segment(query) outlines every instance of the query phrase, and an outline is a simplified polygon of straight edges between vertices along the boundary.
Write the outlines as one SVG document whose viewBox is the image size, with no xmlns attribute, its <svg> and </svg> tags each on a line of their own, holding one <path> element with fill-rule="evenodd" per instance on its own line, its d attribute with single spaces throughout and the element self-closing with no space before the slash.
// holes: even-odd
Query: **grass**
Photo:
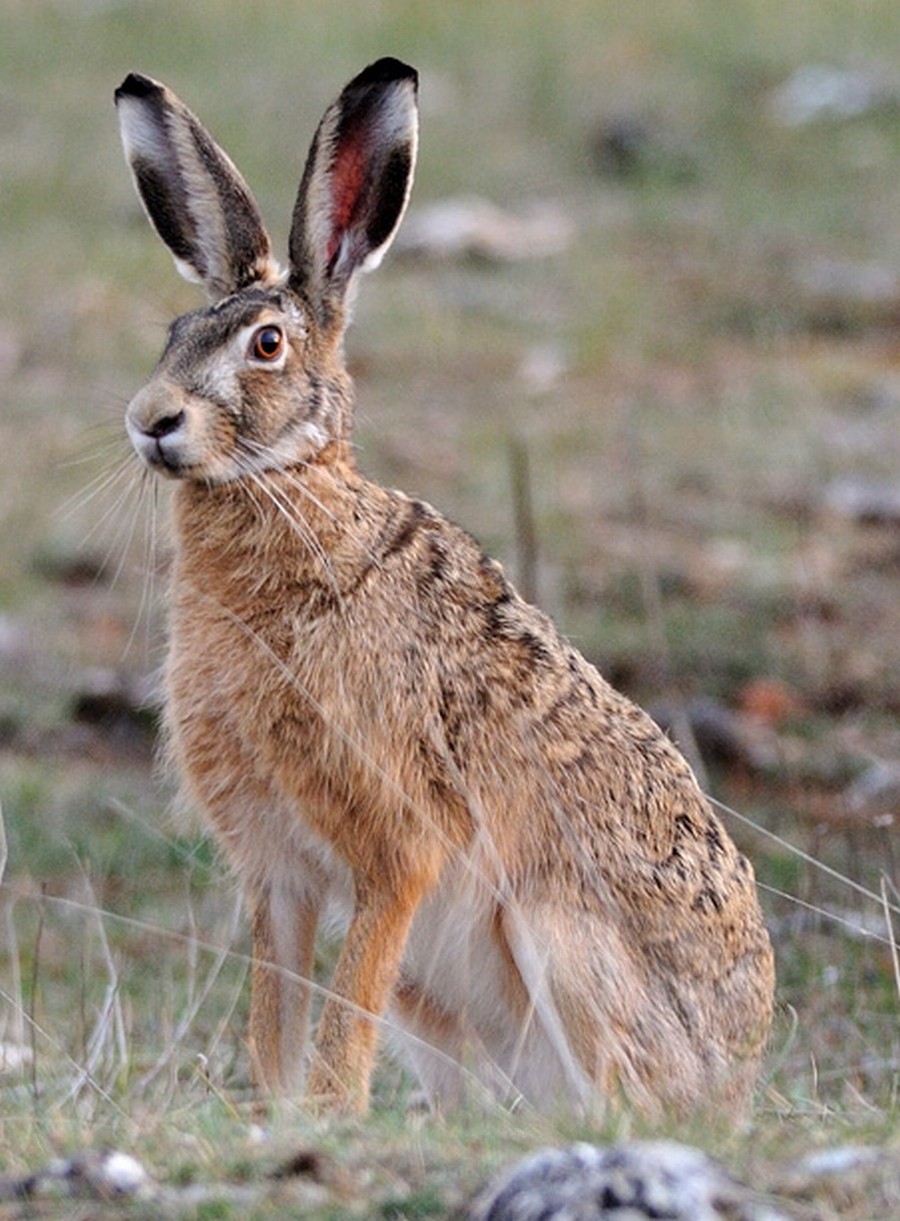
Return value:
<svg viewBox="0 0 900 1221">
<path fill-rule="evenodd" d="M 390 51 L 422 70 L 422 151 L 414 203 L 474 192 L 516 212 L 548 198 L 566 211 L 576 236 L 560 255 L 501 266 L 392 259 L 363 289 L 349 351 L 359 386 L 359 443 L 365 469 L 428 499 L 472 529 L 516 573 L 512 437 L 526 448 L 537 531 L 537 593 L 586 653 L 642 700 L 712 696 L 739 710 L 752 679 L 777 679 L 797 701 L 791 717 L 762 726 L 774 760 L 762 771 L 731 764 L 710 771 L 711 791 L 755 826 L 729 816 L 729 827 L 754 858 L 779 957 L 779 1012 L 765 1081 L 748 1131 L 688 1133 L 751 1181 L 784 1193 L 797 1216 L 887 1216 L 888 1171 L 836 1184 L 788 1181 L 792 1163 L 806 1151 L 853 1140 L 897 1150 L 900 1049 L 897 988 L 881 890 L 882 872 L 898 880 L 890 827 L 854 823 L 844 794 L 874 760 L 897 763 L 898 617 L 896 528 L 840 521 L 822 508 L 822 489 L 839 476 L 893 480 L 898 467 L 896 318 L 845 299 L 828 319 L 804 287 L 803 270 L 824 257 L 896 265 L 900 248 L 900 120 L 895 110 L 796 129 L 778 128 L 766 109 L 771 90 L 803 63 L 875 64 L 900 78 L 900 11 L 892 0 L 722 4 L 707 0 L 628 8 L 599 1 L 344 5 L 339 23 L 327 4 L 59 3 L 8 4 L 0 15 L 0 154 L 4 275 L 0 285 L 0 677 L 0 784 L 10 857 L 0 897 L 0 1038 L 32 1053 L 22 1072 L 0 1075 L 0 1174 L 24 1174 L 59 1153 L 104 1143 L 132 1149 L 168 1187 L 202 1186 L 196 1216 L 313 1208 L 321 1215 L 441 1216 L 496 1165 L 538 1144 L 639 1131 L 630 1119 L 586 1132 L 521 1115 L 466 1115 L 440 1126 L 403 1116 L 409 1082 L 386 1062 L 373 1118 L 363 1127 L 318 1123 L 285 1105 L 260 1143 L 246 1093 L 246 929 L 235 919 L 235 888 L 196 829 L 171 816 L 139 726 L 78 722 L 72 711 L 91 669 L 142 678 L 159 662 L 163 556 L 113 488 L 88 494 L 124 449 L 120 409 L 154 363 L 165 322 L 196 302 L 139 214 L 118 147 L 110 91 L 134 67 L 167 80 L 201 113 L 247 174 L 282 244 L 304 149 L 324 104 L 364 62 Z M 591 157 L 592 136 L 616 114 L 640 117 L 663 152 L 629 180 L 600 178 Z M 332 1157 L 337 1181 L 276 1183 L 266 1173 L 304 1145 Z M 558 371 L 542 389 L 522 370 L 542 351 Z"/>
</svg>

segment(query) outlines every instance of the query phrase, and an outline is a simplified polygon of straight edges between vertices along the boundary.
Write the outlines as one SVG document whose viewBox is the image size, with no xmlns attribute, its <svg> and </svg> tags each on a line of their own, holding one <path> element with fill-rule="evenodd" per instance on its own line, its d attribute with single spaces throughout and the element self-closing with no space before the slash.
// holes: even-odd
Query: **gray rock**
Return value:
<svg viewBox="0 0 900 1221">
<path fill-rule="evenodd" d="M 810 63 L 800 67 L 770 95 L 770 112 L 775 121 L 786 127 L 796 127 L 819 121 L 841 121 L 896 107 L 900 96 L 897 85 L 874 69 L 846 69 L 819 63 Z"/>
<path fill-rule="evenodd" d="M 749 1190 L 734 1180 L 721 1165 L 701 1151 L 673 1141 L 657 1140 L 607 1147 L 578 1143 L 564 1149 L 542 1149 L 500 1174 L 478 1193 L 459 1215 L 462 1221 L 590 1221 L 610 1217 L 618 1221 L 642 1221 L 649 1218 L 686 1221 L 782 1221 L 782 1215 L 763 1204 Z"/>
<path fill-rule="evenodd" d="M 900 522 L 900 484 L 852 477 L 843 477 L 835 480 L 825 488 L 822 501 L 826 511 L 860 524 L 895 524 Z"/>
</svg>

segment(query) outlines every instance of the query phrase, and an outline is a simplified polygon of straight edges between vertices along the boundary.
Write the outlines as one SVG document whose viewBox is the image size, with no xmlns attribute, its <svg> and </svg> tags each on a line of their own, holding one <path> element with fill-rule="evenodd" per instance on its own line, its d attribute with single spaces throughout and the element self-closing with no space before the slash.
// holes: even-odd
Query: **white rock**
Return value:
<svg viewBox="0 0 900 1221">
<path fill-rule="evenodd" d="M 33 1056 L 32 1050 L 28 1045 L 6 1042 L 1 1042 L 0 1047 L 0 1073 L 15 1073 L 31 1064 Z"/>
<path fill-rule="evenodd" d="M 135 1195 L 140 1193 L 149 1185 L 149 1177 L 143 1166 L 131 1155 L 118 1151 L 110 1151 L 102 1160 L 94 1176 L 97 1186 L 104 1186 L 113 1193 L 119 1195 Z"/>
<path fill-rule="evenodd" d="M 603 1148 L 580 1142 L 565 1149 L 544 1149 L 532 1154 L 495 1178 L 474 1198 L 462 1215 L 468 1221 L 536 1221 L 552 1216 L 563 1221 L 597 1221 L 608 1217 L 620 1221 L 636 1221 L 651 1217 L 687 1221 L 783 1221 L 782 1216 L 755 1200 L 751 1192 L 731 1178 L 724 1168 L 702 1151 L 673 1141 L 658 1140 Z"/>
</svg>

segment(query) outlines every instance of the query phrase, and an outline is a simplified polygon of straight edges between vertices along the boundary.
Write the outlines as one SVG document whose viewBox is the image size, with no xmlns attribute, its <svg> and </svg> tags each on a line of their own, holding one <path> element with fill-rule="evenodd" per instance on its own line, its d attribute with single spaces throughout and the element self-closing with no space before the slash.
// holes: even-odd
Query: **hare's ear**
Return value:
<svg viewBox="0 0 900 1221">
<path fill-rule="evenodd" d="M 253 197 L 240 173 L 199 121 L 166 86 L 138 74 L 130 74 L 116 91 L 115 97 L 124 148 L 141 199 L 152 224 L 171 251 L 179 271 L 189 280 L 201 282 L 214 301 L 250 284 L 275 278 L 279 271 L 271 255 L 270 242 Z"/>
<path fill-rule="evenodd" d="M 417 73 L 399 60 L 384 57 L 353 79 L 324 114 L 311 146 L 294 210 L 290 238 L 290 284 L 326 322 L 342 303 L 355 272 L 376 267 L 391 242 L 402 218 L 411 189 L 417 142 Z"/>
</svg>

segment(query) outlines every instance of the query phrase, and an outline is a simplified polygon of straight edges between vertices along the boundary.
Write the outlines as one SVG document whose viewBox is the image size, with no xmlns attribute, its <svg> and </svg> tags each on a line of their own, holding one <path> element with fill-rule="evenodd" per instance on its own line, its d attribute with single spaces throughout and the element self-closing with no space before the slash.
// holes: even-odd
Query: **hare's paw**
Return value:
<svg viewBox="0 0 900 1221">
<path fill-rule="evenodd" d="M 358 1082 L 354 1085 L 316 1053 L 311 1066 L 307 1083 L 305 1103 L 307 1108 L 315 1114 L 332 1114 L 348 1116 L 362 1116 L 368 1112 L 368 1082 Z"/>
</svg>

